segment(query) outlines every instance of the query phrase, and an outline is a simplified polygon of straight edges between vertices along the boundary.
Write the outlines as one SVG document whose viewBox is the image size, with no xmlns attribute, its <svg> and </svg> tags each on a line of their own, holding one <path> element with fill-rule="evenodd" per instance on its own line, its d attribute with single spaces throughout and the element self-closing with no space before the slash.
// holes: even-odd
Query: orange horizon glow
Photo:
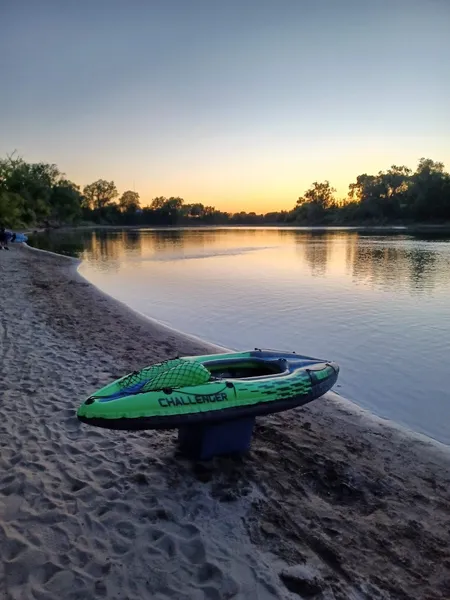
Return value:
<svg viewBox="0 0 450 600">
<path fill-rule="evenodd" d="M 114 181 L 120 194 L 129 189 L 139 193 L 142 207 L 149 206 L 155 197 L 182 197 L 186 204 L 200 203 L 227 212 L 253 212 L 257 214 L 292 209 L 297 201 L 314 182 L 328 180 L 336 190 L 335 196 L 337 200 L 347 198 L 349 186 L 361 173 L 374 174 L 388 169 L 394 164 L 407 166 L 414 172 L 422 155 L 450 166 L 450 140 L 411 139 L 409 144 L 377 139 L 339 142 L 333 141 L 318 143 L 306 151 L 291 142 L 282 149 L 261 148 L 242 157 L 224 157 L 230 160 L 214 160 L 209 156 L 196 157 L 186 167 L 176 156 L 159 169 L 145 169 L 145 157 L 136 157 L 131 174 L 124 173 L 124 166 L 117 163 L 113 157 L 104 156 L 97 165 L 77 163 L 75 171 L 67 166 L 66 170 L 70 180 L 83 182 L 81 187 L 100 178 Z M 150 170 L 149 176 L 144 175 Z"/>
</svg>

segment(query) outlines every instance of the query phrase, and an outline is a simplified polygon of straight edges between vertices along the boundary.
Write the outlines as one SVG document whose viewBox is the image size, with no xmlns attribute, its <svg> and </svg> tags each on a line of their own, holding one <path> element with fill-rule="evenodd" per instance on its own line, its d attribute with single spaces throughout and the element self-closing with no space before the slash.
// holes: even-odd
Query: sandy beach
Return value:
<svg viewBox="0 0 450 600">
<path fill-rule="evenodd" d="M 219 351 L 214 347 L 146 320 L 90 285 L 76 271 L 77 261 L 12 244 L 9 252 L 0 251 L 0 553 L 0 598 L 27 600 L 153 599 L 258 600 L 313 598 L 323 600 L 450 599 L 450 449 L 361 411 L 332 392 L 303 408 L 258 420 L 251 451 L 246 456 L 194 463 L 177 454 L 176 431 L 128 433 L 98 429 L 81 424 L 76 417 L 77 406 L 94 390 L 129 371 L 168 357 Z"/>
</svg>

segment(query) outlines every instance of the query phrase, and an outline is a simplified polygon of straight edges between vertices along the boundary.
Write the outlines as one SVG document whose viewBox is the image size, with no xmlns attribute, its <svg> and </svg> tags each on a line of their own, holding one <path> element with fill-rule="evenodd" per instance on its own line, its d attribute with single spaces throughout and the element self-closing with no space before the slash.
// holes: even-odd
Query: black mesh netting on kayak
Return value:
<svg viewBox="0 0 450 600">
<path fill-rule="evenodd" d="M 180 359 L 173 359 L 158 364 L 147 367 L 139 371 L 131 373 L 123 378 L 119 383 L 120 388 L 124 391 L 128 389 L 141 393 L 166 388 L 171 388 L 192 385 L 200 385 L 209 381 L 211 374 L 202 364 Z"/>
<path fill-rule="evenodd" d="M 155 376 L 143 386 L 142 391 L 145 392 L 154 390 L 158 390 L 166 388 L 177 388 L 187 386 L 192 386 L 205 384 L 210 380 L 211 374 L 202 364 L 188 361 L 183 361 L 183 363 L 163 372 L 161 372 Z"/>
<path fill-rule="evenodd" d="M 118 383 L 121 389 L 125 389 L 131 387 L 133 387 L 137 384 L 148 381 L 157 375 L 173 368 L 184 362 L 182 359 L 171 359 L 145 368 L 139 371 L 134 371 L 126 376 L 121 380 Z"/>
</svg>

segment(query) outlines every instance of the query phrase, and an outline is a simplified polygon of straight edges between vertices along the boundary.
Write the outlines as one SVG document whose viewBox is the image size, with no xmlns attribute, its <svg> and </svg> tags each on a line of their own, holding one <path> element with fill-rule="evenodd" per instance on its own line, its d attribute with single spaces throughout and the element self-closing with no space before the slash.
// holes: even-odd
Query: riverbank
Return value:
<svg viewBox="0 0 450 600">
<path fill-rule="evenodd" d="M 70 259 L 16 246 L 0 254 L 0 275 L 3 283 L 0 320 L 2 401 L 0 405 L 0 545 L 5 560 L 0 568 L 0 590 L 8 598 L 160 598 L 257 599 L 313 597 L 328 599 L 431 599 L 448 598 L 450 567 L 448 516 L 450 509 L 450 450 L 369 416 L 332 394 L 294 411 L 258 420 L 251 452 L 241 459 L 217 459 L 209 463 L 193 464 L 177 456 L 174 432 L 123 433 L 91 428 L 79 424 L 74 413 L 82 400 L 94 389 L 132 369 L 172 356 L 213 351 L 213 347 L 148 321 L 92 287 L 75 272 L 76 263 Z"/>
</svg>

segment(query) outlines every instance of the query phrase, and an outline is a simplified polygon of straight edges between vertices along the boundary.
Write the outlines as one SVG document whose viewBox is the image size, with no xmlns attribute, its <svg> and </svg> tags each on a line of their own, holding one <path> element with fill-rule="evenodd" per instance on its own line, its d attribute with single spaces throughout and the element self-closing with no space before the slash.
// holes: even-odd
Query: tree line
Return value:
<svg viewBox="0 0 450 600">
<path fill-rule="evenodd" d="M 210 224 L 247 225 L 270 224 L 311 225 L 405 224 L 417 222 L 439 222 L 450 221 L 450 175 L 445 171 L 443 163 L 421 157 L 414 172 L 406 166 L 392 166 L 386 171 L 380 171 L 375 175 L 361 174 L 349 185 L 348 197 L 339 199 L 329 181 L 315 182 L 296 202 L 292 209 L 260 214 L 249 212 L 229 213 L 198 203 L 189 204 L 179 197 L 155 197 L 149 206 L 141 207 L 139 193 L 127 189 L 120 195 L 114 182 L 100 179 L 82 188 L 65 177 L 55 164 L 29 163 L 14 154 L 0 160 L 0 224 L 10 228 L 91 224 L 126 225 L 175 225 Z"/>
</svg>

